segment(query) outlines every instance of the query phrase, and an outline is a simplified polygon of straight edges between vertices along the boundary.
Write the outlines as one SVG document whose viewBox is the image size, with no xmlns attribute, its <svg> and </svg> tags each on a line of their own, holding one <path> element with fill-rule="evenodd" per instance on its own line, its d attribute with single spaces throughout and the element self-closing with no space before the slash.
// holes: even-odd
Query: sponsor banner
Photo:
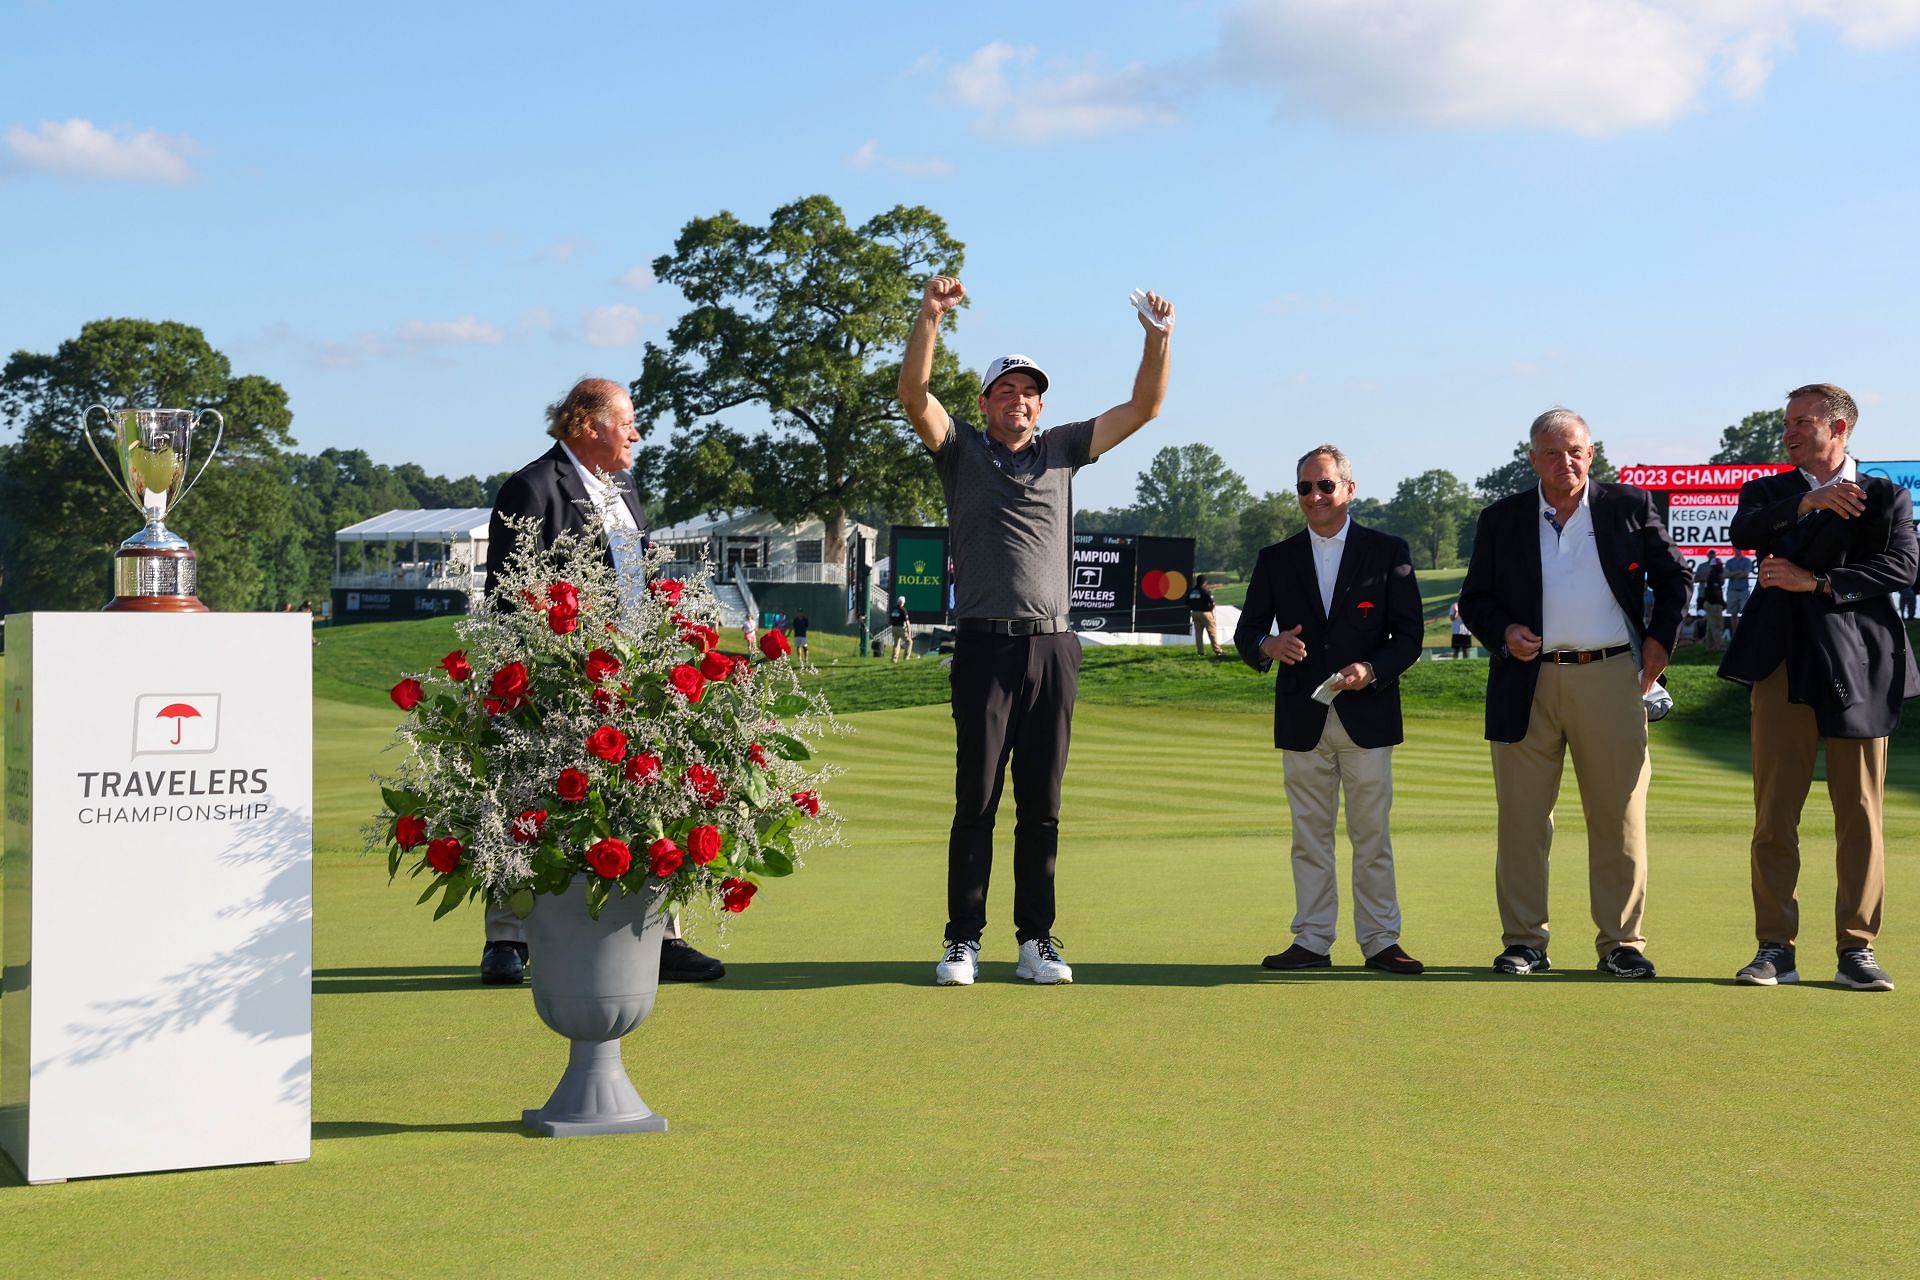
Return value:
<svg viewBox="0 0 1920 1280">
<path fill-rule="evenodd" d="M 1619 469 L 1619 482 L 1654 491 L 1697 490 L 1729 490 L 1736 491 L 1748 481 L 1792 469 L 1791 463 L 1746 463 L 1724 464 L 1704 463 L 1654 466 L 1626 466 Z"/>
<path fill-rule="evenodd" d="M 1137 539 L 1137 583 L 1133 629 L 1137 632 L 1162 632 L 1186 634 L 1191 628 L 1191 615 L 1186 606 L 1186 598 L 1194 579 L 1195 540 L 1188 538 L 1143 536 Z"/>
<path fill-rule="evenodd" d="M 1724 556 L 1731 554 L 1730 527 L 1738 508 L 1737 492 L 1721 491 L 1697 492 L 1672 492 L 1668 496 L 1667 526 L 1673 541 L 1682 553 L 1692 557 L 1702 557 L 1710 547 Z"/>
<path fill-rule="evenodd" d="M 1137 538 L 1132 535 L 1092 533 L 1076 534 L 1073 539 L 1070 566 L 1070 624 L 1077 630 L 1131 631 L 1136 577 Z"/>
<path fill-rule="evenodd" d="M 1882 476 L 1908 489 L 1914 497 L 1916 508 L 1920 510 L 1920 461 L 1858 461 L 1860 474 Z"/>
<path fill-rule="evenodd" d="M 890 551 L 893 577 L 888 607 L 900 596 L 906 597 L 908 614 L 914 619 L 929 621 L 941 618 L 949 610 L 948 531 L 942 527 L 895 527 L 891 530 Z"/>
</svg>

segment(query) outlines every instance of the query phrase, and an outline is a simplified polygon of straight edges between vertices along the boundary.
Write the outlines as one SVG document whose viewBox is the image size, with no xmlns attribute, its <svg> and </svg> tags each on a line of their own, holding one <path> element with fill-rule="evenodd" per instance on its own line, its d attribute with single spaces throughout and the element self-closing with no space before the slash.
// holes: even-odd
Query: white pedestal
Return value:
<svg viewBox="0 0 1920 1280">
<path fill-rule="evenodd" d="M 310 1153 L 312 834 L 311 628 L 306 614 L 40 614 L 9 617 L 5 669 L 5 774 L 4 997 L 0 999 L 0 1146 L 30 1182 L 145 1171 L 307 1159 Z"/>
</svg>

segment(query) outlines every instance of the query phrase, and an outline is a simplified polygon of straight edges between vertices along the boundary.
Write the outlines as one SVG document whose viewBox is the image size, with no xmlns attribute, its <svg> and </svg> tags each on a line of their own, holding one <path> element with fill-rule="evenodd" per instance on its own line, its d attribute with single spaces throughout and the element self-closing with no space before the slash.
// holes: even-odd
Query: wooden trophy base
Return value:
<svg viewBox="0 0 1920 1280">
<path fill-rule="evenodd" d="M 116 596 L 101 609 L 105 612 L 121 612 L 188 613 L 211 612 L 206 606 L 194 596 Z"/>
</svg>

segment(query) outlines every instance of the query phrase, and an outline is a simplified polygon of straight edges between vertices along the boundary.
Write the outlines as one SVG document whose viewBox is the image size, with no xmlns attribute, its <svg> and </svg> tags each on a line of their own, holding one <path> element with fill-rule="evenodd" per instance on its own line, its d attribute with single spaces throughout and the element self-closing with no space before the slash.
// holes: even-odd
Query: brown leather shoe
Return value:
<svg viewBox="0 0 1920 1280">
<path fill-rule="evenodd" d="M 1312 952 L 1296 942 L 1283 952 L 1265 957 L 1262 962 L 1263 967 L 1270 970 L 1291 971 L 1330 967 L 1330 955 Z"/>
<path fill-rule="evenodd" d="M 1390 944 L 1365 960 L 1366 967 L 1388 973 L 1403 975 L 1418 975 L 1424 973 L 1424 965 L 1409 955 L 1397 944 Z"/>
</svg>

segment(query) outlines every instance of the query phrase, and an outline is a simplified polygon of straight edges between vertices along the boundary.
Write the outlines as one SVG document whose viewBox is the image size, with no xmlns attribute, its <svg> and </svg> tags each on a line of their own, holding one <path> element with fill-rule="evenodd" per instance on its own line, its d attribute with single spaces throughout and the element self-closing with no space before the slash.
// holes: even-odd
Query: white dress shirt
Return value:
<svg viewBox="0 0 1920 1280">
<path fill-rule="evenodd" d="M 1591 486 L 1584 485 L 1578 505 L 1563 527 L 1555 529 L 1556 510 L 1539 491 L 1539 530 L 1543 602 L 1542 646 L 1544 650 L 1597 650 L 1631 643 L 1632 629 L 1609 588 L 1601 566 L 1590 506 Z"/>
<path fill-rule="evenodd" d="M 1846 455 L 1840 468 L 1832 477 L 1823 482 L 1819 480 L 1805 468 L 1798 468 L 1811 488 L 1816 490 L 1843 481 L 1858 483 L 1856 462 L 1850 455 Z"/>
<path fill-rule="evenodd" d="M 1351 522 L 1349 515 L 1334 535 L 1323 537 L 1308 529 L 1317 581 L 1325 616 L 1331 617 L 1333 596 Z"/>
<path fill-rule="evenodd" d="M 619 530 L 635 531 L 638 527 L 631 512 L 619 490 L 610 477 L 603 481 L 594 471 L 583 464 L 563 440 L 561 447 L 581 478 L 586 491 L 599 512 L 603 529 L 610 533 Z"/>
</svg>

